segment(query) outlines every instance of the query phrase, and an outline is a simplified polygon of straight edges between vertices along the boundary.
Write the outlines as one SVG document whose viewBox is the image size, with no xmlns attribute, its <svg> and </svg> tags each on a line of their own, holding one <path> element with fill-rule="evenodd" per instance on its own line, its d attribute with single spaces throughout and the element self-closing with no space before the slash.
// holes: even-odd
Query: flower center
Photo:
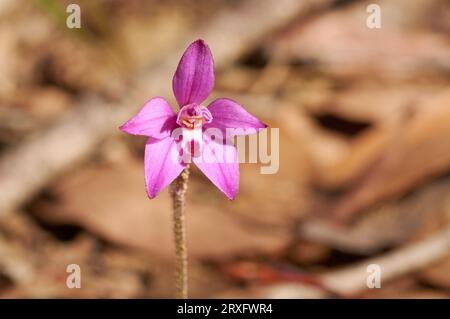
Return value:
<svg viewBox="0 0 450 319">
<path fill-rule="evenodd" d="M 212 120 L 212 116 L 210 112 L 206 107 L 194 103 L 183 106 L 180 110 L 177 117 L 177 124 L 185 128 L 191 129 L 200 128 L 205 123 L 210 123 Z"/>
</svg>

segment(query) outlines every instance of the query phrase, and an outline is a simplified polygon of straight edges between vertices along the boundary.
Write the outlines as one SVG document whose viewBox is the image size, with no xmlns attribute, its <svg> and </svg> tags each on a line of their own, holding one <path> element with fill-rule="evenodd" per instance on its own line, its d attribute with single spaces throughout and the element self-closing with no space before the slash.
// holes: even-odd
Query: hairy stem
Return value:
<svg viewBox="0 0 450 319">
<path fill-rule="evenodd" d="M 171 194 L 173 202 L 173 208 L 174 232 L 176 256 L 176 280 L 177 298 L 182 299 L 187 299 L 188 293 L 187 255 L 186 236 L 185 213 L 185 196 L 189 174 L 189 167 L 186 167 L 178 177 L 171 183 Z"/>
</svg>

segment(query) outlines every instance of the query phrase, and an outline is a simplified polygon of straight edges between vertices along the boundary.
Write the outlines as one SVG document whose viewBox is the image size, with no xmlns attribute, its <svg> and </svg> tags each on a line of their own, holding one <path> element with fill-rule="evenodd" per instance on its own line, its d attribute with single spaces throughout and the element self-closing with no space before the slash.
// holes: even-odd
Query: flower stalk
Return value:
<svg viewBox="0 0 450 319">
<path fill-rule="evenodd" d="M 185 195 L 188 186 L 189 166 L 187 166 L 182 172 L 171 184 L 171 195 L 173 203 L 173 212 L 174 232 L 176 259 L 175 271 L 176 287 L 176 297 L 179 299 L 188 299 L 188 257 L 186 239 L 185 207 Z"/>
</svg>

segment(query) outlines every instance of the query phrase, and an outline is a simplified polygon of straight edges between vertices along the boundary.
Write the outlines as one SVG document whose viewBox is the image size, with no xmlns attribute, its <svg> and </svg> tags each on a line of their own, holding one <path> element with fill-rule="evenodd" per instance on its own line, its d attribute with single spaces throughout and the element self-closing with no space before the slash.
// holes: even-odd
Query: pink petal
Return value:
<svg viewBox="0 0 450 319">
<path fill-rule="evenodd" d="M 173 88 L 174 94 L 180 107 L 191 103 L 195 103 L 199 104 L 205 100 L 210 94 L 214 85 L 214 67 L 212 55 L 210 50 L 203 40 L 197 40 L 188 47 L 181 58 L 173 79 Z"/>
<path fill-rule="evenodd" d="M 160 97 L 156 97 L 146 102 L 142 109 L 137 114 L 119 128 L 125 132 L 134 135 L 142 135 L 151 137 L 157 139 L 161 139 L 169 136 L 171 132 L 176 126 L 176 115 L 166 100 Z"/>
<path fill-rule="evenodd" d="M 178 152 L 176 146 L 175 140 L 170 137 L 159 140 L 153 139 L 152 138 L 148 139 L 145 149 L 145 158 L 144 162 L 147 193 L 150 198 L 154 198 L 159 192 L 173 181 L 181 172 L 184 168 L 186 166 L 172 158 L 173 152 Z"/>
<path fill-rule="evenodd" d="M 202 156 L 193 158 L 193 161 L 200 170 L 207 176 L 209 180 L 225 194 L 229 199 L 233 200 L 237 194 L 239 186 L 239 166 L 236 148 L 230 144 L 223 144 L 213 141 L 205 134 L 204 136 L 202 152 Z"/>
<path fill-rule="evenodd" d="M 242 129 L 233 132 L 232 136 L 239 135 L 246 135 L 256 133 L 268 126 L 262 122 L 244 109 L 241 105 L 230 99 L 224 98 L 220 98 L 209 104 L 208 108 L 212 115 L 212 122 L 204 125 L 205 129 L 213 127 L 221 130 L 224 137 L 227 136 L 226 128 L 237 129 Z"/>
</svg>

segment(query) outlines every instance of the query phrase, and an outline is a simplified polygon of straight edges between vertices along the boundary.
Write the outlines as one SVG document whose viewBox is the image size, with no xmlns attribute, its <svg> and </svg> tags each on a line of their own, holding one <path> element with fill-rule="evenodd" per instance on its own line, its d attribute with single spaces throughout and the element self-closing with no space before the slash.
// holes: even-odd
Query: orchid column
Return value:
<svg viewBox="0 0 450 319">
<path fill-rule="evenodd" d="M 174 224 L 177 270 L 177 298 L 187 298 L 187 260 L 186 237 L 184 209 L 190 163 L 194 163 L 209 179 L 219 189 L 232 201 L 237 195 L 239 183 L 239 165 L 236 150 L 232 142 L 233 136 L 255 133 L 267 126 L 245 110 L 242 106 L 230 99 L 222 98 L 215 100 L 206 107 L 202 103 L 210 94 L 214 86 L 214 65 L 210 48 L 201 40 L 197 40 L 190 45 L 181 58 L 173 79 L 173 92 L 180 108 L 178 113 L 174 112 L 167 101 L 159 96 L 147 101 L 139 113 L 119 128 L 124 132 L 135 135 L 149 136 L 146 144 L 144 166 L 147 193 L 151 200 L 164 188 L 172 182 L 171 190 L 174 212 Z"/>
</svg>

